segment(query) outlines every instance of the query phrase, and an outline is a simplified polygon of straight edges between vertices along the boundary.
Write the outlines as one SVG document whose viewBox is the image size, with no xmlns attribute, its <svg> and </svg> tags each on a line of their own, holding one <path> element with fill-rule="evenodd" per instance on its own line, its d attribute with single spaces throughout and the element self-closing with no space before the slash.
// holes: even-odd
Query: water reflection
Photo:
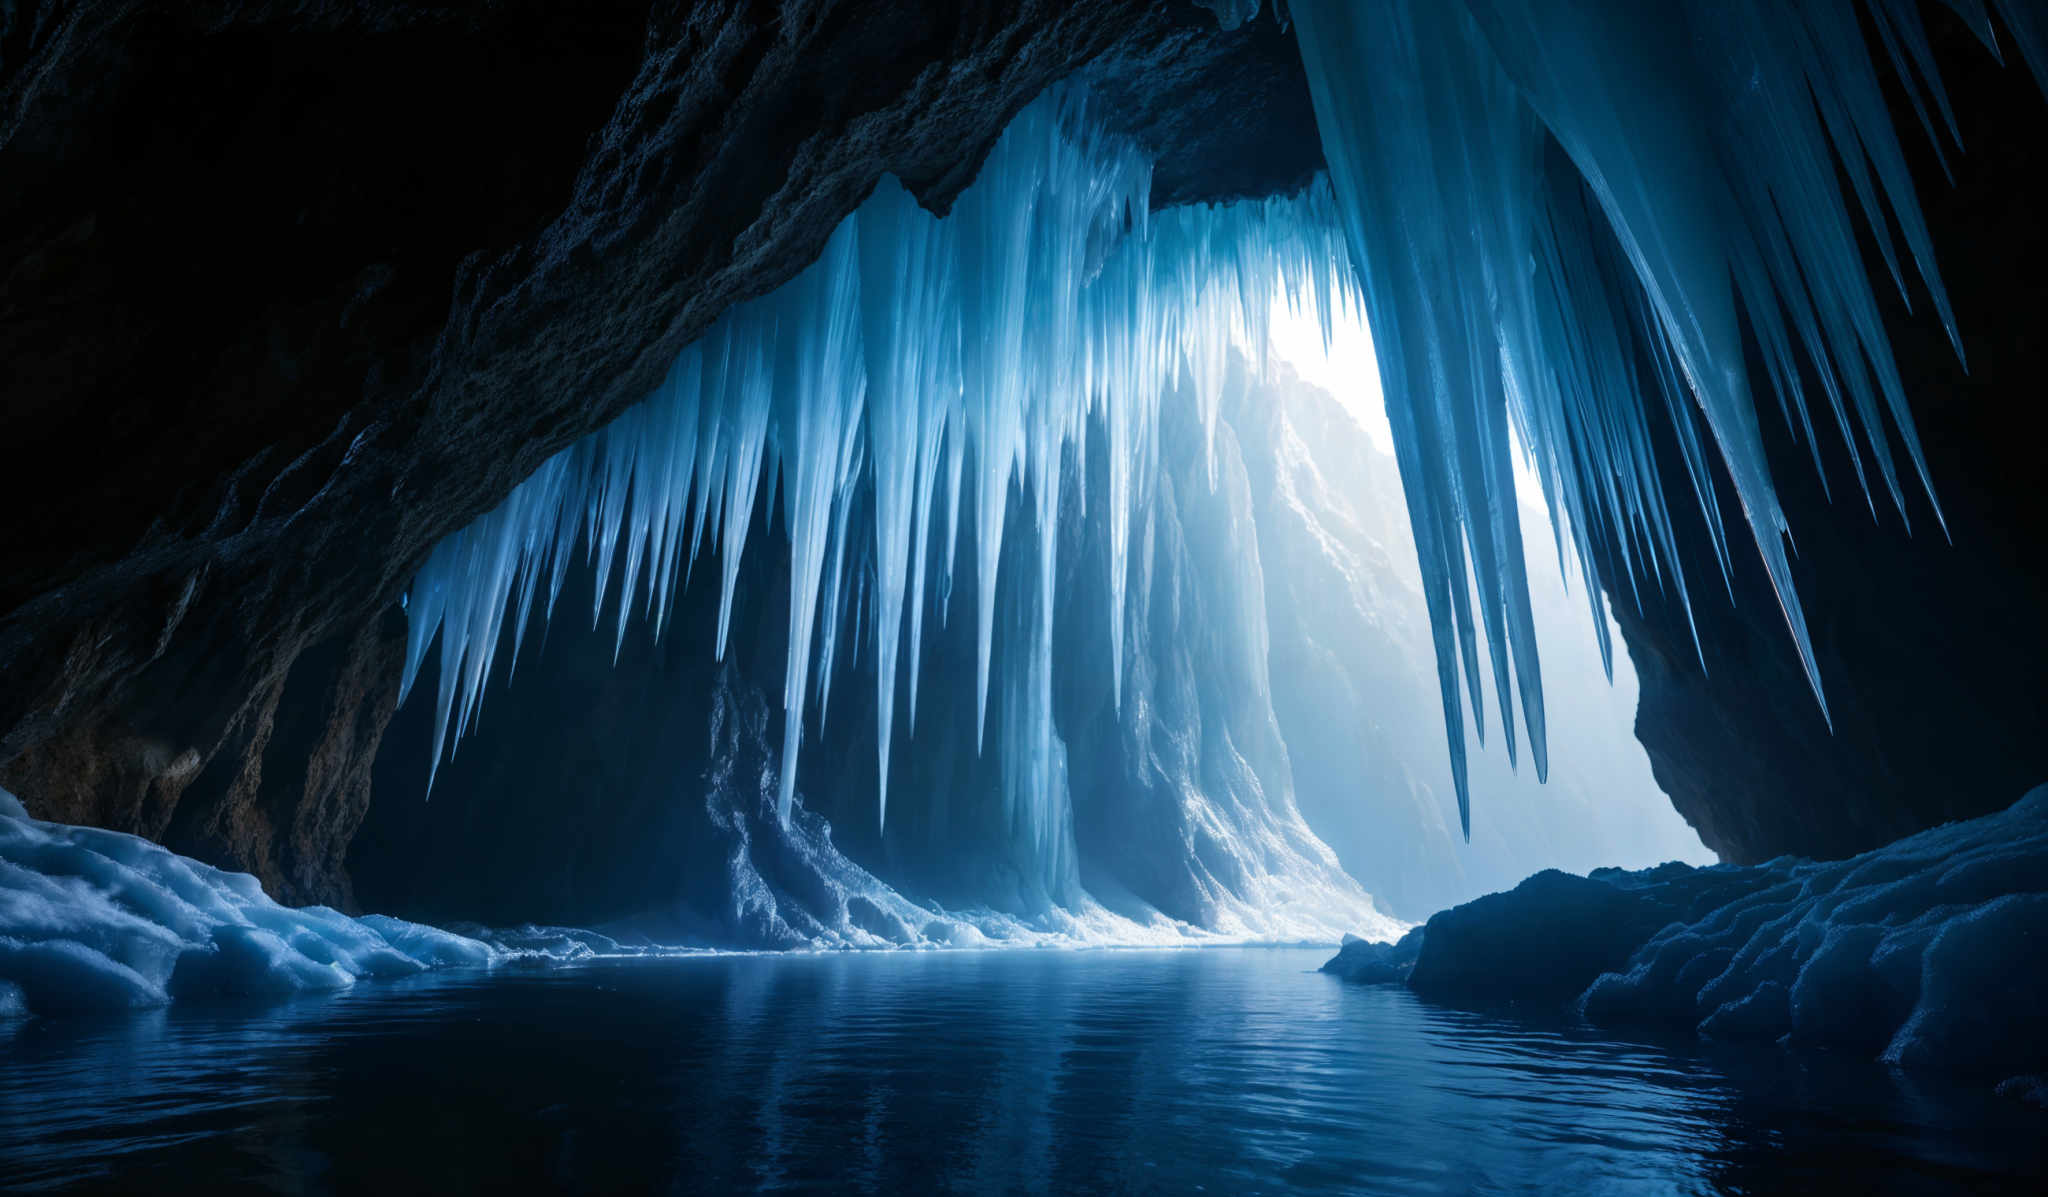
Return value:
<svg viewBox="0 0 2048 1197">
<path fill-rule="evenodd" d="M 841 1189 L 854 1191 L 1421 1192 L 1753 1192 L 1805 1187 L 2034 1191 L 2042 1175 L 2042 1115 L 1980 1092 L 1903 1082 L 1875 1066 L 1623 1040 L 1428 1006 L 1397 990 L 1352 988 L 1311 972 L 1325 952 L 1249 950 L 843 954 L 622 962 L 566 971 L 429 977 L 256 1010 L 167 1011 L 109 1020 L 15 1024 L 0 1047 L 0 1186 L 145 1191 L 464 1191 L 548 1186 L 587 1190 Z"/>
</svg>

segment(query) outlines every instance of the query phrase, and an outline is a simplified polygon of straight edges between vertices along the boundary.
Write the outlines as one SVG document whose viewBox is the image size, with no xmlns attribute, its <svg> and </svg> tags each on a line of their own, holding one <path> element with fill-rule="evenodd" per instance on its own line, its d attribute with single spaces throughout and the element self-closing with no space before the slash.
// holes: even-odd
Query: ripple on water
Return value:
<svg viewBox="0 0 2048 1197">
<path fill-rule="evenodd" d="M 159 1010 L 122 1018 L 22 1023 L 0 1033 L 0 1187 L 219 1192 L 241 1187 L 380 1192 L 556 1186 L 572 1189 L 1181 1192 L 1730 1192 L 1911 1183 L 1923 1191 L 2035 1191 L 2042 1177 L 2043 1116 L 2029 1108 L 1850 1061 L 1797 1061 L 1771 1050 L 1726 1051 L 1428 1006 L 1399 989 L 1351 987 L 1312 971 L 1328 953 L 1290 948 L 1169 951 L 852 953 L 604 962 L 549 972 L 437 975 L 252 1010 Z"/>
</svg>

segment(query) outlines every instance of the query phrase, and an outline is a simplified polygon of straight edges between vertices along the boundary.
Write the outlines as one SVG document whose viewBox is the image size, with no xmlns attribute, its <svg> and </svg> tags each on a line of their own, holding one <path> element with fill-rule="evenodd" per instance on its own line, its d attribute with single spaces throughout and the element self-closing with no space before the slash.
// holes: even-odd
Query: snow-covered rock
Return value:
<svg viewBox="0 0 2048 1197">
<path fill-rule="evenodd" d="M 14 796 L 0 790 L 0 1016 L 159 1005 L 180 996 L 285 994 L 346 988 L 361 978 L 402 976 L 445 965 L 489 965 L 505 954 L 489 944 L 422 925 L 376 916 L 357 920 L 326 907 L 287 908 L 266 897 L 255 877 L 215 869 L 132 835 L 33 820 Z"/>
<path fill-rule="evenodd" d="M 1581 998 L 1587 1017 L 1600 1022 L 1654 1021 L 1693 1025 L 1714 1036 L 1782 1039 L 1791 1043 L 1869 1052 L 1893 1063 L 1999 1076 L 2042 1071 L 2048 1058 L 2040 1011 L 2048 1008 L 2048 787 L 2043 785 L 2000 814 L 1936 828 L 1844 861 L 1814 862 L 1785 858 L 1746 870 L 1701 869 L 1703 881 L 1725 873 L 1743 876 L 1742 892 L 1663 927 L 1633 954 L 1625 967 L 1597 978 Z"/>
<path fill-rule="evenodd" d="M 1936 1069 L 1995 1080 L 2019 1095 L 2039 1090 L 2032 1078 L 2048 1071 L 2048 848 L 2048 784 L 2001 813 L 1933 829 L 1847 860 L 1819 862 L 1786 857 L 1757 866 L 1695 869 L 1676 864 L 1635 872 L 1597 870 L 1585 878 L 1547 871 L 1510 890 L 1440 913 L 1427 922 L 1408 984 L 1426 996 L 1472 1000 L 1528 1000 L 1570 1003 L 1593 1023 L 1676 1025 L 1713 1038 L 1773 1040 L 1788 1046 L 1859 1052 L 1905 1067 Z M 1340 962 L 1369 953 L 1349 946 L 1325 971 L 1352 975 Z"/>
</svg>

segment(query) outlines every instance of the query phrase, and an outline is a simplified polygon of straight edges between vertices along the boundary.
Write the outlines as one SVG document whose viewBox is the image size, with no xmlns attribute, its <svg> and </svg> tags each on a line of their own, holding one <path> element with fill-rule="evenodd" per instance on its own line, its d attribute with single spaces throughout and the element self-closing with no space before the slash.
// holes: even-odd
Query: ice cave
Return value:
<svg viewBox="0 0 2048 1197">
<path fill-rule="evenodd" d="M 2041 468 L 2048 287 L 2048 9 L 2038 0 L 1186 0 L 609 0 L 584 6 L 74 2 L 0 5 L 0 313 L 11 517 L 0 534 L 0 1190 L 108 1192 L 2036 1192 L 2048 1166 L 2048 477 Z"/>
</svg>

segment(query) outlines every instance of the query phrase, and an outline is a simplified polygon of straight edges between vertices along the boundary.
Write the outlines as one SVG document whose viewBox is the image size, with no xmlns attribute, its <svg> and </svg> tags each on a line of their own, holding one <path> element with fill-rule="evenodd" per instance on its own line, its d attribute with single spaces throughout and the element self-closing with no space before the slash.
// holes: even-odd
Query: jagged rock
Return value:
<svg viewBox="0 0 2048 1197">
<path fill-rule="evenodd" d="M 1372 942 L 1347 933 L 1341 945 L 1339 953 L 1320 967 L 1320 972 L 1334 975 L 1345 981 L 1364 984 L 1399 984 L 1408 981 L 1422 947 L 1426 931 L 1418 926 L 1394 943 Z"/>
</svg>

